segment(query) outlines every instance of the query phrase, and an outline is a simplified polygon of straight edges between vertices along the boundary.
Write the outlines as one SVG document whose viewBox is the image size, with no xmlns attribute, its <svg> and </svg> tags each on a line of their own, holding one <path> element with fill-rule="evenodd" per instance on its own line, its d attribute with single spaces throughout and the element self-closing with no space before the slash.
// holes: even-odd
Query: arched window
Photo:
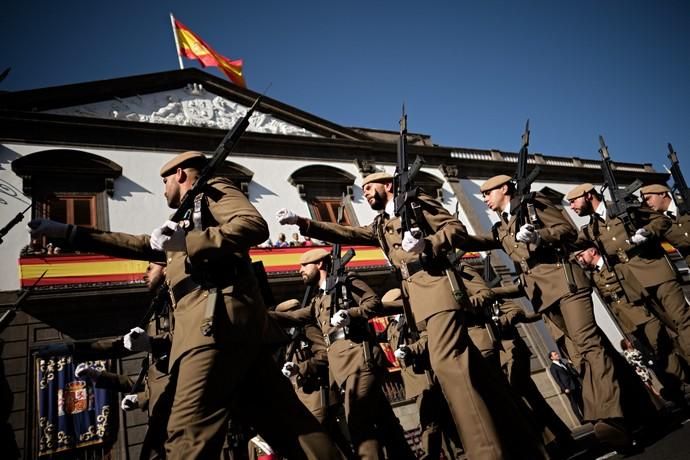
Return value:
<svg viewBox="0 0 690 460">
<path fill-rule="evenodd" d="M 357 220 L 351 205 L 352 189 L 356 177 L 340 169 L 324 165 L 313 165 L 301 168 L 293 173 L 289 178 L 289 182 L 297 188 L 301 197 L 307 202 L 313 219 L 328 222 L 336 222 L 339 208 L 344 203 L 343 219 L 342 223 L 350 225 L 357 225 Z"/>
<path fill-rule="evenodd" d="M 113 196 L 114 180 L 122 174 L 122 168 L 108 159 L 82 151 L 62 149 L 40 151 L 12 161 L 12 169 L 23 181 L 23 192 L 33 198 L 32 217 L 48 218 L 62 222 L 88 227 L 108 228 L 107 201 L 106 195 Z"/>
</svg>

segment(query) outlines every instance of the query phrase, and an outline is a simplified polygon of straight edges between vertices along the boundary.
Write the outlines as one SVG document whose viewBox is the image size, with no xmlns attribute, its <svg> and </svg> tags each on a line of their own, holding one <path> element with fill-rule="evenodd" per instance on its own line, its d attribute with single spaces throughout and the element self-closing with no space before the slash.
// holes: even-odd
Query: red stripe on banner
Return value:
<svg viewBox="0 0 690 460">
<path fill-rule="evenodd" d="M 36 286 L 46 286 L 72 284 L 94 283 L 115 282 L 130 282 L 134 284 L 144 284 L 142 279 L 144 275 L 126 274 L 122 274 L 118 275 L 101 275 L 87 276 L 65 277 L 57 277 L 43 278 Z M 31 286 L 35 283 L 37 278 L 23 278 L 21 281 L 21 287 L 27 287 Z"/>
</svg>

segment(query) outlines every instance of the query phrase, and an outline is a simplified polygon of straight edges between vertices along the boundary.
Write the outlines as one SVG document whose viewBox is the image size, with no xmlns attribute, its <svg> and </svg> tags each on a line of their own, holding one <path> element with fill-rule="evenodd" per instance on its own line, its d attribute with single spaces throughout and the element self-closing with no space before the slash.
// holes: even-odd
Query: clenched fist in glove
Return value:
<svg viewBox="0 0 690 460">
<path fill-rule="evenodd" d="M 350 316 L 347 310 L 338 310 L 331 318 L 331 326 L 338 327 L 344 327 L 350 325 Z"/>
<path fill-rule="evenodd" d="M 292 211 L 285 208 L 283 208 L 276 212 L 276 217 L 278 221 L 282 225 L 297 225 L 299 217 Z"/>
<path fill-rule="evenodd" d="M 88 378 L 94 380 L 100 376 L 102 372 L 94 367 L 86 363 L 80 363 L 76 368 L 74 372 L 76 378 Z"/>
<path fill-rule="evenodd" d="M 631 243 L 638 245 L 647 241 L 650 234 L 650 232 L 645 228 L 639 228 L 630 238 Z"/>
<path fill-rule="evenodd" d="M 394 356 L 400 361 L 404 363 L 408 363 L 407 362 L 410 357 L 410 350 L 408 346 L 403 345 L 394 351 Z"/>
<path fill-rule="evenodd" d="M 415 254 L 420 254 L 425 250 L 426 241 L 423 237 L 419 238 L 415 235 L 420 235 L 420 231 L 419 228 L 412 228 L 411 230 L 405 232 L 402 241 L 402 248 L 407 252 Z"/>
<path fill-rule="evenodd" d="M 71 225 L 62 223 L 47 219 L 33 219 L 28 224 L 30 235 L 37 237 L 44 235 L 49 238 L 62 239 L 67 238 Z"/>
<path fill-rule="evenodd" d="M 298 371 L 298 365 L 292 362 L 286 362 L 283 366 L 281 371 L 285 377 L 289 378 L 295 375 L 297 375 Z"/>
<path fill-rule="evenodd" d="M 535 228 L 533 224 L 523 224 L 516 235 L 516 240 L 528 244 L 533 244 L 537 245 L 540 241 L 540 236 Z"/>
<path fill-rule="evenodd" d="M 139 407 L 138 398 L 137 394 L 129 394 L 124 396 L 121 402 L 121 409 L 125 411 L 129 411 L 135 409 Z"/>
<path fill-rule="evenodd" d="M 151 351 L 151 342 L 150 337 L 143 329 L 139 327 L 135 327 L 130 330 L 123 338 L 123 344 L 125 348 L 131 351 L 138 352 L 144 351 L 149 352 Z"/>
<path fill-rule="evenodd" d="M 178 223 L 171 221 L 166 221 L 162 226 L 153 230 L 150 236 L 150 245 L 152 249 L 161 251 L 180 252 L 186 251 L 186 242 L 185 238 L 186 234 L 184 230 L 180 227 Z"/>
</svg>

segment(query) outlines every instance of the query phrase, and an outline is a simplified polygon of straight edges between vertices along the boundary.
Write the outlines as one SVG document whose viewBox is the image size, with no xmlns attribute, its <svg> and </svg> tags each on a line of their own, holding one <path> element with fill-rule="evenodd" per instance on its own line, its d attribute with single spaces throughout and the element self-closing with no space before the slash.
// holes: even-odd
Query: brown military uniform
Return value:
<svg viewBox="0 0 690 460">
<path fill-rule="evenodd" d="M 440 383 L 469 458 L 496 459 L 522 455 L 528 458 L 540 458 L 543 448 L 531 432 L 521 436 L 512 436 L 516 429 L 528 429 L 526 424 L 510 426 L 511 421 L 520 416 L 519 411 L 503 383 L 492 379 L 487 366 L 478 350 L 470 341 L 463 319 L 462 307 L 454 297 L 444 268 L 448 266 L 446 254 L 463 244 L 468 234 L 463 225 L 437 202 L 423 193 L 418 200 L 430 231 L 425 238 L 430 262 L 422 266 L 419 256 L 404 250 L 401 245 L 403 238 L 400 219 L 381 212 L 369 226 L 353 227 L 310 220 L 300 221 L 300 230 L 303 235 L 328 241 L 381 247 L 389 260 L 402 274 L 402 288 L 409 301 L 415 319 L 418 323 L 425 321 L 428 334 L 428 344 L 431 367 Z"/>
<path fill-rule="evenodd" d="M 250 267 L 249 248 L 266 240 L 268 231 L 265 221 L 240 190 L 225 179 L 216 178 L 208 182 L 202 202 L 202 228 L 195 228 L 186 234 L 186 251 L 162 253 L 151 249 L 148 234 L 139 236 L 78 228 L 70 238 L 78 248 L 128 258 L 144 260 L 167 260 L 166 281 L 171 291 L 174 332 L 170 357 L 171 384 L 169 388 L 174 392 L 174 400 L 168 425 L 167 458 L 217 458 L 222 447 L 229 414 L 245 419 L 277 450 L 292 458 L 337 458 L 337 451 L 316 420 L 298 400 L 289 382 L 282 375 L 261 340 L 266 312 L 257 283 Z M 200 329 L 209 316 L 208 310 L 214 311 L 214 332 L 205 336 Z M 213 286 L 219 290 L 216 303 L 209 303 Z"/>
<path fill-rule="evenodd" d="M 470 236 L 466 248 L 480 250 L 502 248 L 520 268 L 522 285 L 535 310 L 546 316 L 572 340 L 581 355 L 584 369 L 583 395 L 585 404 L 584 411 L 585 420 L 591 421 L 624 417 L 620 401 L 620 388 L 613 371 L 613 361 L 606 347 L 607 340 L 595 321 L 591 296 L 590 282 L 580 267 L 560 257 L 557 251 L 563 243 L 575 241 L 576 231 L 559 210 L 552 206 L 545 197 L 538 195 L 534 202 L 535 211 L 542 228 L 537 229 L 542 240 L 535 250 L 530 251 L 525 243 L 515 240 L 519 229 L 517 215 L 512 211 L 507 222 L 502 218 L 493 228 L 491 233 L 479 236 Z M 517 203 L 513 203 L 512 210 L 517 211 Z"/>
<path fill-rule="evenodd" d="M 678 387 L 687 377 L 681 360 L 675 352 L 672 340 L 659 319 L 650 312 L 643 303 L 643 299 L 630 300 L 627 296 L 615 273 L 604 267 L 599 271 L 593 273 L 593 280 L 599 292 L 625 333 L 633 336 L 653 352 L 657 370 L 664 385 L 670 388 Z"/>
<path fill-rule="evenodd" d="M 678 344 L 686 360 L 690 360 L 690 311 L 682 290 L 677 280 L 675 270 L 665 256 L 665 252 L 659 242 L 672 226 L 670 220 L 644 206 L 638 210 L 636 217 L 637 228 L 643 227 L 651 233 L 647 242 L 637 245 L 630 243 L 622 219 L 606 217 L 605 222 L 595 216 L 591 217 L 590 223 L 582 227 L 577 239 L 595 242 L 608 264 L 616 273 L 628 297 L 632 299 L 644 298 L 668 328 L 678 335 Z"/>
<path fill-rule="evenodd" d="M 345 280 L 352 297 L 352 306 L 347 309 L 351 320 L 350 325 L 346 328 L 331 326 L 331 318 L 334 313 L 331 307 L 331 295 L 319 291 L 312 299 L 309 305 L 299 310 L 288 312 L 271 312 L 272 316 L 285 325 L 300 325 L 315 324 L 319 329 L 327 345 L 327 352 L 330 371 L 338 387 L 343 391 L 345 412 L 355 454 L 361 458 L 374 459 L 383 458 L 382 447 L 385 445 L 390 458 L 413 459 L 414 455 L 405 439 L 403 430 L 383 392 L 378 369 L 373 356 L 373 347 L 377 347 L 369 330 L 367 319 L 381 313 L 381 301 L 371 288 L 351 272 Z"/>
<path fill-rule="evenodd" d="M 675 215 L 672 217 L 668 216 L 672 223 L 668 230 L 664 234 L 664 238 L 680 252 L 685 259 L 686 263 L 690 266 L 690 214 L 684 215 Z"/>
<path fill-rule="evenodd" d="M 501 347 L 500 354 L 501 367 L 512 388 L 521 396 L 534 415 L 534 419 L 542 433 L 545 443 L 551 443 L 554 439 L 560 442 L 567 442 L 571 440 L 570 430 L 547 402 L 531 377 L 531 351 L 520 335 L 516 325 L 523 322 L 533 322 L 537 317 L 528 316 L 522 308 L 513 301 L 501 301 L 499 305 L 499 335 Z"/>
</svg>

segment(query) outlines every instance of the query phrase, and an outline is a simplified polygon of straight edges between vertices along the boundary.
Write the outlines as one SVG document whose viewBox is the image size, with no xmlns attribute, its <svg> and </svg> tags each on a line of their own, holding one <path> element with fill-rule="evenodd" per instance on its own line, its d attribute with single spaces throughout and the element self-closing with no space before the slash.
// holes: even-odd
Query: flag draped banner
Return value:
<svg viewBox="0 0 690 460">
<path fill-rule="evenodd" d="M 117 412 L 113 393 L 103 389 L 95 388 L 89 379 L 83 380 L 74 376 L 75 365 L 70 354 L 53 354 L 45 355 L 39 354 L 36 358 L 37 399 L 36 403 L 39 435 L 38 456 L 50 455 L 69 450 L 89 446 L 101 445 L 114 438 Z M 110 365 L 107 361 L 88 362 L 103 371 Z"/>
<path fill-rule="evenodd" d="M 190 30 L 176 19 L 173 18 L 175 33 L 177 37 L 178 47 L 178 53 L 186 58 L 199 60 L 203 67 L 218 67 L 231 81 L 239 86 L 246 87 L 242 70 L 243 62 L 241 59 L 231 60 L 221 55 L 214 50 L 196 34 Z"/>
</svg>

